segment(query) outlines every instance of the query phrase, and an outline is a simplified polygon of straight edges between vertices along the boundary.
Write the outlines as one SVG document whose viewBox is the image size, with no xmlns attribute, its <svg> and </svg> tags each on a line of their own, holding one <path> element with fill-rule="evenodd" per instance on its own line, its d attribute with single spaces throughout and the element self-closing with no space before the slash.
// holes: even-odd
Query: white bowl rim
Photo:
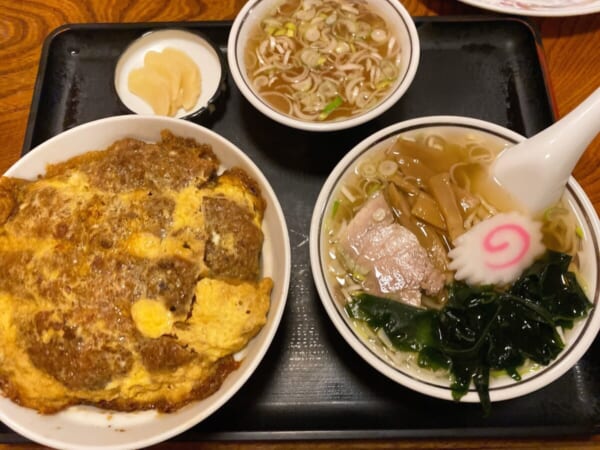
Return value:
<svg viewBox="0 0 600 450">
<path fill-rule="evenodd" d="M 340 160 L 329 175 L 318 196 L 311 220 L 309 245 L 312 272 L 321 301 L 329 317 L 338 331 L 359 356 L 375 369 L 390 379 L 415 391 L 433 397 L 446 400 L 452 400 L 450 388 L 440 387 L 394 368 L 385 362 L 365 345 L 345 319 L 331 297 L 329 289 L 324 279 L 320 256 L 321 220 L 333 189 L 345 170 L 365 151 L 372 146 L 396 134 L 414 129 L 438 126 L 464 127 L 489 133 L 516 142 L 526 139 L 522 135 L 494 123 L 464 116 L 439 115 L 415 118 L 393 124 L 378 131 L 357 144 Z M 582 330 L 574 342 L 569 342 L 558 360 L 543 368 L 533 376 L 522 381 L 495 389 L 490 389 L 490 401 L 495 402 L 520 397 L 545 387 L 571 369 L 590 347 L 600 329 L 600 286 L 598 284 L 591 300 L 594 305 L 587 318 Z M 588 221 L 595 254 L 599 256 L 600 221 L 593 205 L 577 181 L 572 176 L 568 181 L 568 189 Z M 460 401 L 468 403 L 476 403 L 480 401 L 476 391 L 472 387 Z M 596 259 L 596 280 L 600 283 L 600 267 Z"/>
<path fill-rule="evenodd" d="M 283 268 L 284 279 L 275 280 L 280 286 L 281 295 L 277 300 L 277 308 L 273 308 L 273 297 L 268 322 L 259 333 L 265 341 L 256 353 L 255 357 L 232 373 L 226 378 L 236 377 L 235 382 L 225 391 L 223 386 L 208 398 L 218 395 L 217 401 L 210 404 L 208 408 L 199 409 L 194 415 L 176 426 L 162 432 L 149 435 L 143 439 L 106 445 L 99 444 L 89 445 L 76 444 L 46 436 L 42 431 L 28 427 L 16 421 L 0 407 L 0 421 L 16 432 L 35 442 L 57 448 L 84 450 L 112 450 L 134 448 L 144 448 L 167 440 L 197 425 L 218 410 L 238 392 L 256 370 L 270 347 L 278 329 L 284 312 L 288 296 L 291 273 L 291 249 L 286 221 L 279 201 L 272 187 L 259 167 L 236 145 L 208 128 L 192 122 L 175 118 L 160 116 L 122 115 L 95 120 L 67 130 L 41 143 L 21 158 L 5 172 L 4 176 L 11 176 L 54 144 L 76 133 L 104 125 L 113 125 L 115 129 L 125 122 L 134 128 L 148 128 L 161 130 L 170 126 L 186 130 L 192 133 L 196 132 L 203 133 L 222 145 L 229 148 L 240 160 L 255 172 L 251 175 L 258 181 L 265 198 L 270 199 L 267 208 L 272 209 L 280 228 L 283 246 L 282 251 L 278 256 L 277 265 Z M 16 407 L 36 417 L 54 417 L 40 415 L 36 411 L 16 405 Z M 172 416 L 183 410 L 205 399 L 186 405 L 180 410 L 167 414 Z M 134 132 L 120 133 L 121 137 L 130 136 Z M 68 156 L 50 161 L 55 162 L 67 160 Z M 139 413 L 117 413 L 126 416 Z M 0 400 L 10 401 L 0 394 Z M 79 153 L 98 149 L 90 148 Z M 111 411 L 99 409 L 99 411 L 109 413 Z M 219 157 L 219 149 L 214 151 Z"/>
<path fill-rule="evenodd" d="M 372 109 L 362 114 L 338 121 L 313 122 L 297 119 L 277 111 L 261 100 L 247 84 L 238 64 L 237 51 L 238 37 L 247 16 L 252 13 L 252 9 L 260 2 L 272 0 L 250 0 L 242 8 L 235 18 L 230 31 L 227 47 L 227 56 L 229 69 L 235 83 L 242 94 L 255 108 L 268 117 L 280 123 L 293 128 L 309 131 L 324 132 L 335 131 L 354 127 L 373 119 L 382 114 L 398 102 L 410 86 L 416 74 L 419 65 L 420 55 L 420 40 L 414 21 L 400 1 L 394 0 L 382 0 L 396 10 L 406 29 L 410 43 L 410 53 L 405 74 L 392 93 Z"/>
</svg>

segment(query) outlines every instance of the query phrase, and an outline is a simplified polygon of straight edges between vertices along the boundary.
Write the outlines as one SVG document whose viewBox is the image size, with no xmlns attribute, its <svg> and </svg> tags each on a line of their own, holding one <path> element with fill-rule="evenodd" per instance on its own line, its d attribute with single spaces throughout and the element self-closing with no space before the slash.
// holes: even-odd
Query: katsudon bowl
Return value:
<svg viewBox="0 0 600 450">
<path fill-rule="evenodd" d="M 547 386 L 574 366 L 592 344 L 600 326 L 599 264 L 600 221 L 593 205 L 575 179 L 570 177 L 561 202 L 536 219 L 543 223 L 544 244 L 554 249 L 563 249 L 564 241 L 552 241 L 550 236 L 554 221 L 561 221 L 556 230 L 567 239 L 565 251 L 573 254 L 569 267 L 585 293 L 567 305 L 578 311 L 574 320 L 561 325 L 554 319 L 546 324 L 548 334 L 565 345 L 556 347 L 553 355 L 541 363 L 529 358 L 511 360 L 511 374 L 490 364 L 488 377 L 482 378 L 488 385 L 480 395 L 469 377 L 458 386 L 452 368 L 464 363 L 460 355 L 471 357 L 489 342 L 509 342 L 505 356 L 515 357 L 518 339 L 529 340 L 515 328 L 513 341 L 501 341 L 470 323 L 462 328 L 452 318 L 455 311 L 468 311 L 467 306 L 482 306 L 472 299 L 482 298 L 498 300 L 496 292 L 506 292 L 510 283 L 492 287 L 490 297 L 464 296 L 474 302 L 466 305 L 456 300 L 447 310 L 449 286 L 456 285 L 455 272 L 446 266 L 451 237 L 431 238 L 441 252 L 426 242 L 432 235 L 439 236 L 437 227 L 449 229 L 448 222 L 435 222 L 436 216 L 425 219 L 415 199 L 426 186 L 433 186 L 433 174 L 441 174 L 446 170 L 443 165 L 452 163 L 448 180 L 463 183 L 459 190 L 449 183 L 445 189 L 457 198 L 468 187 L 489 179 L 487 169 L 497 152 L 525 139 L 517 133 L 494 124 L 466 117 L 434 116 L 401 122 L 381 130 L 358 144 L 337 164 L 325 182 L 316 202 L 310 228 L 310 255 L 314 280 L 326 313 L 337 330 L 361 358 L 382 374 L 407 388 L 440 399 L 482 403 L 488 412 L 492 402 L 515 398 Z M 505 259 L 513 257 L 510 235 L 498 234 L 488 242 L 489 248 Z M 468 149 L 467 153 L 476 158 L 472 167 L 458 156 L 448 163 L 442 152 Z M 441 272 L 442 277 L 435 290 L 429 282 L 435 278 L 429 275 L 417 279 L 416 286 L 410 280 L 426 270 L 431 274 Z M 538 359 L 548 343 L 533 344 L 526 350 Z M 416 237 L 399 241 L 396 225 L 401 225 Z M 485 266 L 476 253 L 466 249 L 465 256 L 477 266 Z M 557 274 L 543 278 L 546 282 L 558 282 L 566 276 Z M 497 309 L 497 317 L 485 324 L 507 323 Z M 498 361 L 497 354 L 489 350 L 484 361 Z M 472 342 L 459 348 L 462 331 Z M 475 291 L 455 288 L 456 297 Z M 516 203 L 501 204 L 501 210 L 510 211 Z M 477 170 L 478 181 L 468 177 L 474 166 Z M 481 191 L 489 199 L 501 193 Z M 511 303 L 496 303 L 497 307 L 510 308 Z M 436 195 L 424 192 L 424 197 L 437 199 Z M 456 340 L 441 340 L 442 334 Z M 547 291 L 559 291 L 558 284 Z M 426 249 L 425 256 L 416 246 Z"/>
<path fill-rule="evenodd" d="M 134 412 L 118 412 L 85 406 L 73 406 L 58 413 L 46 415 L 20 406 L 0 395 L 0 420 L 9 427 L 29 439 L 47 446 L 68 449 L 100 449 L 142 448 L 163 441 L 192 427 L 211 415 L 235 395 L 251 376 L 265 355 L 278 328 L 286 303 L 290 273 L 290 246 L 285 220 L 278 199 L 265 176 L 244 152 L 222 137 L 205 128 L 187 121 L 161 117 L 128 115 L 103 119 L 73 128 L 41 144 L 26 155 L 6 172 L 7 176 L 31 179 L 45 173 L 47 164 L 59 162 L 92 150 L 104 149 L 119 139 L 129 137 L 152 142 L 160 140 L 160 130 L 168 129 L 175 135 L 194 139 L 199 142 L 209 144 L 221 162 L 221 168 L 241 167 L 258 183 L 266 203 L 262 227 L 264 238 L 260 264 L 261 276 L 273 278 L 273 286 L 266 323 L 246 347 L 234 356 L 240 363 L 239 367 L 230 373 L 216 392 L 202 400 L 194 401 L 172 413 L 163 413 L 153 410 Z"/>
</svg>

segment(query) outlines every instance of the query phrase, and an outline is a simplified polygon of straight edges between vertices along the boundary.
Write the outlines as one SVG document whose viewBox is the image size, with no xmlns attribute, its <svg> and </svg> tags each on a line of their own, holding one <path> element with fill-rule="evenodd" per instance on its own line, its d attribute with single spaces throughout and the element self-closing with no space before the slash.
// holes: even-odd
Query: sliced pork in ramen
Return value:
<svg viewBox="0 0 600 450">
<path fill-rule="evenodd" d="M 443 273 L 432 264 L 425 249 L 421 246 L 416 236 L 410 231 L 394 221 L 392 212 L 382 193 L 377 193 L 367 201 L 342 232 L 338 244 L 338 250 L 342 256 L 345 264 L 355 277 L 364 280 L 363 285 L 366 291 L 375 295 L 394 299 L 420 307 L 422 292 L 433 296 L 442 290 L 445 279 Z"/>
</svg>

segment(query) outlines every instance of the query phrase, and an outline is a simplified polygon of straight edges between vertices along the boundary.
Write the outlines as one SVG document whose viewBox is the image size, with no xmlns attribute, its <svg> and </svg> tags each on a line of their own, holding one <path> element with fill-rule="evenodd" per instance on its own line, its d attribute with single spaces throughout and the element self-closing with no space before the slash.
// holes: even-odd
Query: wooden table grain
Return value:
<svg viewBox="0 0 600 450">
<path fill-rule="evenodd" d="M 52 30 L 65 23 L 231 20 L 244 4 L 244 0 L 0 0 L 0 174 L 19 158 L 28 117 L 43 41 Z M 559 18 L 531 18 L 541 33 L 551 89 L 559 117 L 564 116 L 600 86 L 600 13 L 591 15 Z M 169 443 L 158 445 L 155 449 L 215 449 L 219 450 L 258 449 L 306 449 L 328 450 L 336 448 L 368 449 L 437 449 L 441 448 L 484 449 L 508 448 L 531 449 L 544 447 L 550 449 L 600 449 L 600 436 L 546 440 L 495 440 L 467 439 L 444 440 L 280 442 Z M 600 211 L 600 137 L 590 145 L 573 173 L 590 197 L 597 211 Z M 451 0 L 402 0 L 412 16 L 491 14 L 491 13 Z M 38 449 L 43 447 L 32 444 L 0 444 L 0 450 Z"/>
</svg>

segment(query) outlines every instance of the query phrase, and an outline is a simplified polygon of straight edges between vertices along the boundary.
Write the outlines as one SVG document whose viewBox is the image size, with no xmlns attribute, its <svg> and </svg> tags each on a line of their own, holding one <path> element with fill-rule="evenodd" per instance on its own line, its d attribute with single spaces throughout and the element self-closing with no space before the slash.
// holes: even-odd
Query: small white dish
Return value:
<svg viewBox="0 0 600 450">
<path fill-rule="evenodd" d="M 600 0 L 458 0 L 464 3 L 477 7 L 501 13 L 531 16 L 550 17 L 556 17 L 592 14 L 600 12 Z"/>
<path fill-rule="evenodd" d="M 32 179 L 44 173 L 48 164 L 59 162 L 88 151 L 106 148 L 116 140 L 128 137 L 149 141 L 159 141 L 161 130 L 168 129 L 176 135 L 190 138 L 211 145 L 224 168 L 236 166 L 242 168 L 257 181 L 267 204 L 263 222 L 264 241 L 261 259 L 262 275 L 271 277 L 274 283 L 267 321 L 262 329 L 236 357 L 242 360 L 240 367 L 228 376 L 218 391 L 203 400 L 194 402 L 172 413 L 149 411 L 131 413 L 115 412 L 84 406 L 75 406 L 56 414 L 43 415 L 31 409 L 22 407 L 0 395 L 0 420 L 16 432 L 35 442 L 51 447 L 76 450 L 144 448 L 168 439 L 187 430 L 208 417 L 223 405 L 242 387 L 258 366 L 268 349 L 279 325 L 286 304 L 291 268 L 291 252 L 285 218 L 278 200 L 268 181 L 260 170 L 242 150 L 209 129 L 188 121 L 165 117 L 128 115 L 106 118 L 75 127 L 56 136 L 38 146 L 13 165 L 4 175 Z"/>
<path fill-rule="evenodd" d="M 128 75 L 134 69 L 144 67 L 144 55 L 150 51 L 160 51 L 169 47 L 177 49 L 187 54 L 197 66 L 200 72 L 201 84 L 201 90 L 200 95 L 194 107 L 187 111 L 181 108 L 175 113 L 176 118 L 190 119 L 211 111 L 218 97 L 225 88 L 226 72 L 222 55 L 218 47 L 202 35 L 182 29 L 157 29 L 146 33 L 131 43 L 125 50 L 120 57 L 115 68 L 114 77 L 114 86 L 120 100 L 127 109 L 139 115 L 155 115 L 152 107 L 141 98 L 131 92 L 128 87 Z"/>
<path fill-rule="evenodd" d="M 405 93 L 414 79 L 418 67 L 420 56 L 420 43 L 418 34 L 413 20 L 408 12 L 398 0 L 366 0 L 366 5 L 385 19 L 400 45 L 401 51 L 400 73 L 386 97 L 370 109 L 360 114 L 339 120 L 323 121 L 315 121 L 303 120 L 286 114 L 275 109 L 256 92 L 247 74 L 244 57 L 245 49 L 249 37 L 264 17 L 283 0 L 250 0 L 245 4 L 236 17 L 231 28 L 227 49 L 228 64 L 234 81 L 244 97 L 257 109 L 268 117 L 275 121 L 293 128 L 310 131 L 325 132 L 351 128 L 376 118 L 395 104 Z"/>
<path fill-rule="evenodd" d="M 523 141 L 524 137 L 512 131 L 492 123 L 466 117 L 446 116 L 433 116 L 404 121 L 385 128 L 365 139 L 346 154 L 329 175 L 317 199 L 311 222 L 310 235 L 310 256 L 313 275 L 320 298 L 327 313 L 334 326 L 356 353 L 375 369 L 392 380 L 417 392 L 441 399 L 452 400 L 449 377 L 445 373 L 437 376 L 427 369 L 414 369 L 414 364 L 400 367 L 392 364 L 381 346 L 373 342 L 369 342 L 358 333 L 343 307 L 344 300 L 339 294 L 326 265 L 328 251 L 324 229 L 324 219 L 332 210 L 339 184 L 347 174 L 352 173 L 363 155 L 376 152 L 385 147 L 400 134 L 409 134 L 417 130 L 449 128 L 464 130 L 470 134 L 483 133 L 502 143 L 514 144 Z M 600 252 L 600 221 L 592 203 L 576 180 L 572 176 L 567 183 L 566 197 L 582 228 L 583 247 L 579 255 L 582 276 L 586 283 L 586 292 L 590 301 L 595 305 L 589 312 L 587 318 L 577 321 L 572 329 L 566 333 L 566 345 L 558 357 L 547 366 L 522 374 L 522 379 L 519 383 L 507 376 L 491 377 L 489 393 L 492 402 L 516 398 L 540 389 L 551 383 L 573 367 L 589 348 L 600 329 L 600 277 L 598 256 Z M 476 389 L 472 387 L 460 401 L 472 403 L 480 402 Z"/>
</svg>

